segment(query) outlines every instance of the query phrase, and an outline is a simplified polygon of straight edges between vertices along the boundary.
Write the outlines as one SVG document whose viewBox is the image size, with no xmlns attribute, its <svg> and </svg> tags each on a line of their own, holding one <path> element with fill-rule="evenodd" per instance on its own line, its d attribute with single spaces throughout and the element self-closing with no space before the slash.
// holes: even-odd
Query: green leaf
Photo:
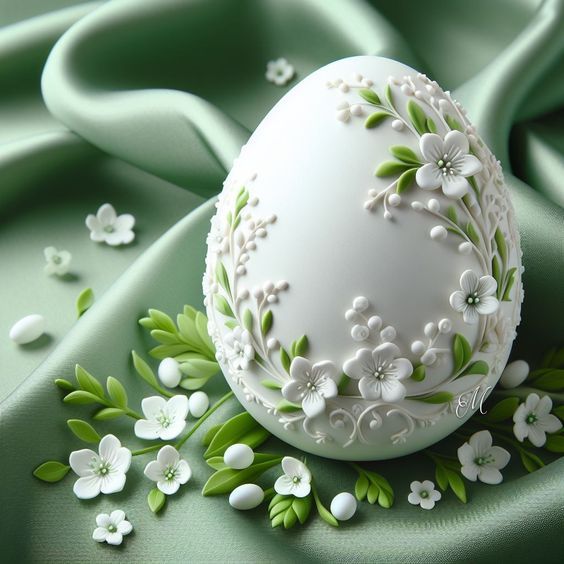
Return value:
<svg viewBox="0 0 564 564">
<path fill-rule="evenodd" d="M 302 335 L 300 338 L 295 341 L 292 346 L 292 354 L 295 358 L 295 356 L 302 356 L 302 357 L 306 355 L 309 347 L 309 343 L 308 339 L 306 335 Z"/>
<path fill-rule="evenodd" d="M 79 318 L 93 305 L 94 301 L 94 294 L 91 288 L 85 288 L 81 292 L 77 298 L 76 303 L 76 308 L 77 314 Z"/>
<path fill-rule="evenodd" d="M 281 458 L 274 455 L 265 455 L 273 458 L 262 462 L 254 463 L 250 466 L 241 470 L 237 470 L 229 468 L 225 468 L 217 471 L 207 481 L 202 491 L 202 495 L 207 496 L 226 494 L 229 493 L 238 486 L 243 484 L 252 482 L 269 469 L 280 463 Z M 255 454 L 255 461 L 258 455 L 259 454 Z"/>
<path fill-rule="evenodd" d="M 290 413 L 294 412 L 299 411 L 301 410 L 301 406 L 295 404 L 283 399 L 276 405 L 276 410 L 282 413 Z"/>
<path fill-rule="evenodd" d="M 449 483 L 445 468 L 441 465 L 437 464 L 435 470 L 435 475 L 436 481 L 440 488 L 443 492 L 447 490 Z"/>
<path fill-rule="evenodd" d="M 412 379 L 419 382 L 424 380 L 426 375 L 426 370 L 424 365 L 419 365 L 414 369 L 412 374 L 411 377 Z"/>
<path fill-rule="evenodd" d="M 230 297 L 231 295 L 231 291 L 228 277 L 227 272 L 222 262 L 218 260 L 216 267 L 216 277 L 218 282 L 225 290 Z"/>
<path fill-rule="evenodd" d="M 365 128 L 370 129 L 374 128 L 391 115 L 385 111 L 377 111 L 368 116 L 364 124 Z"/>
<path fill-rule="evenodd" d="M 145 317 L 138 320 L 139 325 L 140 325 L 146 329 L 151 330 L 155 329 L 156 327 L 155 323 L 153 321 L 150 317 Z"/>
<path fill-rule="evenodd" d="M 434 404 L 441 404 L 450 402 L 454 397 L 452 393 L 444 391 L 442 391 L 431 395 L 422 397 L 418 397 L 408 398 L 409 399 L 420 401 L 427 403 Z"/>
<path fill-rule="evenodd" d="M 208 429 L 208 431 L 207 431 L 202 439 L 202 445 L 208 447 L 211 443 L 211 442 L 223 425 L 224 424 L 217 424 Z"/>
<path fill-rule="evenodd" d="M 358 90 L 358 94 L 365 100 L 370 103 L 374 105 L 380 105 L 381 101 L 377 93 L 370 89 L 365 88 Z"/>
<path fill-rule="evenodd" d="M 385 95 L 387 100 L 392 108 L 396 107 L 394 105 L 394 103 L 393 96 L 391 88 L 391 85 L 388 83 L 385 90 Z"/>
<path fill-rule="evenodd" d="M 303 498 L 294 498 L 292 504 L 292 508 L 296 515 L 299 521 L 302 525 L 306 522 L 309 516 L 311 511 L 312 503 L 311 494 Z"/>
<path fill-rule="evenodd" d="M 63 479 L 70 470 L 70 466 L 57 461 L 46 461 L 38 466 L 33 472 L 33 475 L 40 480 L 49 483 L 54 483 Z"/>
<path fill-rule="evenodd" d="M 455 224 L 459 223 L 458 222 L 458 219 L 456 210 L 455 209 L 453 205 L 447 207 L 446 214 L 447 218 Z"/>
<path fill-rule="evenodd" d="M 452 130 L 457 130 L 463 132 L 464 132 L 464 129 L 462 125 L 453 117 L 446 113 L 444 117 L 446 122 L 451 129 Z"/>
<path fill-rule="evenodd" d="M 183 379 L 182 379 L 179 385 L 182 388 L 190 391 L 197 390 L 201 388 L 207 384 L 209 380 L 209 377 L 198 377 L 200 378 L 194 377 L 189 376 Z"/>
<path fill-rule="evenodd" d="M 248 201 L 249 197 L 249 192 L 243 187 L 240 192 L 237 198 L 234 213 L 238 220 L 240 211 L 244 208 Z M 238 224 L 234 225 L 235 229 Z"/>
<path fill-rule="evenodd" d="M 85 421 L 78 419 L 67 419 L 67 424 L 71 431 L 81 440 L 85 442 L 90 443 L 97 444 L 101 439 L 100 435 L 96 431 L 90 424 Z"/>
<path fill-rule="evenodd" d="M 375 484 L 370 484 L 370 485 L 367 491 L 367 501 L 371 504 L 375 504 L 377 501 L 379 496 L 380 490 L 380 488 Z"/>
<path fill-rule="evenodd" d="M 168 315 L 163 312 L 156 309 L 149 309 L 148 312 L 151 319 L 154 323 L 157 328 L 161 330 L 173 333 L 177 332 L 173 321 Z"/>
<path fill-rule="evenodd" d="M 265 388 L 273 390 L 280 390 L 283 386 L 278 382 L 274 380 L 268 379 L 263 379 L 265 380 L 261 380 L 261 383 Z"/>
<path fill-rule="evenodd" d="M 181 354 L 188 352 L 190 349 L 187 344 L 179 344 L 175 345 L 159 345 L 153 348 L 149 353 L 152 357 L 161 360 L 168 357 L 176 357 Z"/>
<path fill-rule="evenodd" d="M 157 488 L 153 488 L 149 493 L 147 497 L 147 502 L 149 507 L 152 512 L 156 514 L 163 508 L 166 502 L 166 495 Z"/>
<path fill-rule="evenodd" d="M 426 128 L 428 132 L 433 133 L 437 133 L 437 128 L 435 123 L 433 119 L 429 117 L 428 117 L 426 121 Z"/>
<path fill-rule="evenodd" d="M 132 355 L 134 367 L 139 376 L 152 387 L 158 387 L 158 382 L 152 370 L 146 362 L 134 351 L 132 351 Z"/>
<path fill-rule="evenodd" d="M 539 457 L 533 453 L 524 449 L 520 449 L 519 452 L 521 461 L 526 470 L 531 473 L 541 468 L 546 464 L 542 461 Z"/>
<path fill-rule="evenodd" d="M 253 316 L 252 312 L 248 309 L 246 309 L 243 314 L 243 326 L 250 332 L 252 332 L 253 326 Z"/>
<path fill-rule="evenodd" d="M 466 231 L 471 241 L 477 246 L 479 245 L 480 239 L 479 235 L 476 230 L 472 222 L 468 222 L 466 225 Z"/>
<path fill-rule="evenodd" d="M 288 508 L 292 504 L 293 500 L 293 496 L 282 495 L 277 493 L 272 499 L 269 504 L 268 509 L 271 520 L 274 516 Z"/>
<path fill-rule="evenodd" d="M 121 408 L 127 408 L 128 400 L 127 394 L 125 389 L 121 383 L 115 378 L 111 376 L 107 378 L 107 382 L 106 384 L 109 396 L 116 405 Z"/>
<path fill-rule="evenodd" d="M 78 363 L 75 367 L 75 375 L 78 385 L 81 389 L 101 398 L 105 397 L 104 396 L 104 391 L 102 386 L 98 380 L 91 375 L 83 368 L 82 368 Z"/>
<path fill-rule="evenodd" d="M 194 348 L 200 348 L 203 344 L 199 336 L 196 326 L 195 319 L 183 313 L 177 315 L 177 323 L 180 336 L 174 335 L 175 341 L 167 344 L 179 343 L 179 337 L 186 343 L 190 345 Z"/>
<path fill-rule="evenodd" d="M 297 515 L 293 509 L 293 507 L 289 507 L 286 511 L 284 516 L 284 520 L 283 524 L 285 529 L 289 529 L 291 528 L 296 524 L 297 520 Z"/>
<path fill-rule="evenodd" d="M 283 524 L 284 522 L 285 515 L 285 511 L 278 514 L 271 520 L 271 524 L 272 528 L 275 528 Z"/>
<path fill-rule="evenodd" d="M 464 503 L 468 502 L 467 501 L 466 489 L 463 481 L 459 474 L 449 469 L 445 469 L 445 471 L 450 487 L 457 497 Z"/>
<path fill-rule="evenodd" d="M 314 499 L 318 513 L 321 519 L 322 519 L 332 526 L 336 527 L 340 526 L 337 520 L 330 512 L 330 511 L 325 508 L 320 499 L 315 488 L 312 489 L 313 493 Z"/>
<path fill-rule="evenodd" d="M 497 228 L 494 236 L 497 247 L 498 252 L 502 262 L 505 265 L 507 262 L 507 248 L 505 240 L 502 233 L 499 228 Z"/>
<path fill-rule="evenodd" d="M 427 132 L 426 123 L 427 119 L 427 115 L 419 105 L 412 100 L 410 100 L 407 105 L 407 111 L 411 121 L 413 125 L 419 134 L 422 135 Z"/>
<path fill-rule="evenodd" d="M 564 435 L 551 435 L 547 435 L 547 439 L 545 444 L 545 448 L 549 451 L 555 453 L 564 453 Z"/>
<path fill-rule="evenodd" d="M 496 297 L 500 298 L 502 289 L 501 270 L 498 258 L 494 255 L 492 259 L 492 274 L 497 283 Z"/>
<path fill-rule="evenodd" d="M 122 410 L 117 408 L 103 408 L 97 412 L 93 415 L 93 419 L 98 421 L 102 421 L 111 420 L 119 417 L 124 415 L 126 413 Z"/>
<path fill-rule="evenodd" d="M 505 280 L 505 289 L 503 292 L 502 301 L 511 301 L 510 293 L 515 281 L 516 267 L 512 267 L 507 273 Z"/>
<path fill-rule="evenodd" d="M 287 373 L 289 373 L 291 362 L 290 358 L 286 350 L 282 347 L 280 349 L 280 359 L 282 366 Z"/>
<path fill-rule="evenodd" d="M 380 177 L 395 176 L 401 174 L 412 167 L 410 165 L 397 161 L 385 161 L 379 165 L 375 172 L 375 176 Z"/>
<path fill-rule="evenodd" d="M 216 470 L 220 470 L 227 467 L 223 456 L 215 456 L 207 459 L 206 462 L 210 467 Z"/>
<path fill-rule="evenodd" d="M 472 350 L 470 345 L 466 339 L 462 334 L 454 334 L 453 343 L 454 371 L 455 373 L 462 369 L 470 360 L 472 354 Z"/>
<path fill-rule="evenodd" d="M 365 499 L 370 485 L 370 483 L 366 475 L 363 473 L 358 475 L 359 476 L 355 484 L 355 495 L 358 501 L 361 501 Z"/>
<path fill-rule="evenodd" d="M 60 379 L 60 378 L 54 380 L 55 385 L 61 389 L 65 391 L 73 391 L 76 389 L 75 388 L 70 382 L 65 379 Z"/>
<path fill-rule="evenodd" d="M 214 299 L 215 308 L 221 313 L 226 316 L 234 318 L 235 317 L 231 308 L 227 301 L 223 296 L 219 294 L 215 294 Z"/>
<path fill-rule="evenodd" d="M 338 383 L 337 385 L 338 393 L 342 395 L 347 386 L 351 380 L 346 374 L 342 373 Z"/>
<path fill-rule="evenodd" d="M 415 180 L 417 170 L 416 168 L 412 168 L 402 173 L 398 180 L 396 188 L 396 193 L 400 194 L 404 192 L 410 188 L 413 184 Z"/>
<path fill-rule="evenodd" d="M 70 404 L 77 405 L 84 405 L 89 404 L 98 403 L 100 398 L 96 396 L 89 392 L 81 390 L 76 390 L 68 394 L 63 398 L 63 402 Z"/>
<path fill-rule="evenodd" d="M 489 367 L 486 362 L 482 360 L 478 360 L 469 365 L 464 371 L 462 375 L 487 375 L 489 372 Z"/>
<path fill-rule="evenodd" d="M 271 328 L 272 327 L 273 319 L 273 315 L 271 310 L 267 310 L 262 317 L 261 324 L 261 330 L 263 335 L 266 335 Z"/>
<path fill-rule="evenodd" d="M 195 358 L 180 363 L 180 370 L 186 375 L 195 378 L 203 378 L 208 379 L 218 373 L 219 369 L 219 364 L 215 361 L 205 359 Z"/>
<path fill-rule="evenodd" d="M 564 347 L 560 349 L 552 348 L 545 356 L 541 365 L 545 368 L 564 368 Z"/>
<path fill-rule="evenodd" d="M 422 165 L 419 159 L 413 150 L 406 146 L 396 145 L 389 148 L 391 154 L 397 159 L 407 164 L 414 165 Z"/>
<path fill-rule="evenodd" d="M 208 357 L 215 361 L 215 348 L 207 330 L 208 320 L 206 316 L 200 311 L 196 311 L 195 320 L 195 324 L 198 335 L 204 347 L 208 354 Z"/>
<path fill-rule="evenodd" d="M 179 338 L 176 333 L 172 333 L 159 329 L 155 329 L 150 332 L 152 338 L 161 343 L 165 345 L 177 345 L 179 342 Z"/>
<path fill-rule="evenodd" d="M 391 508 L 391 507 L 393 503 L 393 497 L 390 497 L 389 493 L 385 490 L 385 489 L 381 488 L 380 489 L 378 497 L 378 503 L 382 508 L 387 509 Z"/>
<path fill-rule="evenodd" d="M 489 410 L 485 416 L 490 422 L 499 422 L 512 418 L 514 413 L 519 405 L 520 401 L 518 397 L 507 397 L 496 404 Z"/>
<path fill-rule="evenodd" d="M 540 376 L 534 379 L 534 387 L 549 392 L 556 392 L 564 389 L 564 369 L 549 369 Z"/>
</svg>

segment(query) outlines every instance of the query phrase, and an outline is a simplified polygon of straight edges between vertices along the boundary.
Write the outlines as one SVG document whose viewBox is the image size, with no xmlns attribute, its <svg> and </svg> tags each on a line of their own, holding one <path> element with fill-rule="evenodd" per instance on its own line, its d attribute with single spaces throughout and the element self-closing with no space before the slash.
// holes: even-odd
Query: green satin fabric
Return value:
<svg viewBox="0 0 564 564">
<path fill-rule="evenodd" d="M 267 111 L 287 91 L 264 80 L 265 62 L 283 55 L 293 63 L 299 79 L 330 61 L 355 54 L 376 54 L 395 58 L 420 69 L 454 92 L 502 162 L 517 210 L 524 251 L 526 299 L 515 354 L 533 362 L 547 347 L 564 342 L 563 314 L 564 220 L 563 158 L 564 138 L 564 3 L 560 0 L 399 1 L 321 0 L 118 0 L 101 4 L 57 0 L 0 2 L 0 96 L 0 334 L 5 335 L 13 321 L 32 311 L 46 315 L 49 337 L 22 349 L 0 338 L 1 550 L 7 561 L 118 561 L 327 561 L 430 562 L 559 561 L 564 555 L 564 459 L 526 477 L 514 466 L 501 486 L 469 485 L 469 502 L 465 507 L 448 494 L 431 513 L 407 504 L 408 482 L 431 476 L 432 469 L 421 455 L 384 463 L 377 470 L 391 478 L 398 502 L 389 512 L 363 503 L 355 520 L 336 530 L 315 519 L 301 530 L 274 531 L 261 509 L 247 514 L 231 511 L 224 498 L 202 498 L 199 491 L 209 473 L 196 442 L 184 448 L 194 472 L 194 478 L 158 518 L 148 512 L 142 461 L 136 460 L 123 493 L 80 503 L 72 494 L 70 477 L 55 486 L 33 480 L 31 470 L 44 459 L 63 459 L 81 444 L 66 430 L 65 419 L 84 416 L 84 409 L 62 407 L 52 379 L 70 376 L 77 361 L 102 378 L 113 373 L 124 381 L 133 404 L 148 392 L 133 375 L 128 351 L 145 351 L 151 344 L 135 322 L 149 306 L 175 313 L 185 303 L 200 304 L 205 238 L 213 202 L 183 217 L 217 192 L 234 156 Z M 113 249 L 92 244 L 82 220 L 106 200 L 138 219 L 136 242 L 128 248 Z M 96 513 L 121 507 L 136 529 L 118 550 L 98 545 L 90 539 Z M 324 478 L 319 487 L 326 498 L 353 486 L 354 476 L 346 465 L 308 458 L 313 471 Z M 42 249 L 49 244 L 70 249 L 76 276 L 62 282 L 42 276 Z M 74 300 L 84 286 L 92 286 L 98 298 L 94 307 L 75 324 Z M 238 409 L 234 401 L 214 416 L 217 422 Z M 209 393 L 217 398 L 226 386 L 218 377 Z M 128 422 L 123 422 L 121 437 L 131 436 Z M 266 446 L 272 450 L 282 447 L 274 438 Z"/>
</svg>

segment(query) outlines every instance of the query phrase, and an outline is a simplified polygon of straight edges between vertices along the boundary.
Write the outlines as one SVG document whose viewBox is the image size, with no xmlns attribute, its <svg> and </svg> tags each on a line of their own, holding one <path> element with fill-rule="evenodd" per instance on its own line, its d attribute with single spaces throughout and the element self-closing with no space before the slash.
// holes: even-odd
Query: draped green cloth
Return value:
<svg viewBox="0 0 564 564">
<path fill-rule="evenodd" d="M 77 361 L 98 377 L 119 376 L 135 405 L 146 394 L 130 365 L 130 350 L 147 351 L 151 341 L 135 321 L 151 306 L 174 314 L 186 303 L 200 305 L 205 239 L 215 195 L 234 157 L 267 111 L 292 86 L 278 87 L 264 80 L 266 62 L 283 55 L 295 66 L 298 80 L 328 62 L 351 55 L 376 54 L 398 59 L 431 76 L 465 105 L 472 120 L 503 164 L 517 211 L 524 253 L 526 296 L 514 355 L 534 362 L 549 346 L 564 343 L 564 159 L 564 2 L 560 0 L 391 1 L 329 0 L 116 0 L 101 4 L 62 0 L 0 0 L 0 227 L 0 468 L 0 548 L 3 561 L 259 561 L 490 562 L 561 561 L 564 557 L 564 458 L 524 477 L 515 463 L 501 486 L 469 485 L 469 504 L 463 505 L 448 493 L 433 511 L 423 511 L 407 504 L 410 480 L 432 478 L 432 467 L 420 454 L 374 466 L 393 483 L 397 500 L 391 511 L 363 504 L 354 520 L 335 530 L 316 518 L 300 530 L 273 530 L 263 510 L 237 514 L 222 498 L 202 498 L 199 491 L 209 474 L 197 440 L 188 442 L 183 451 L 195 474 L 159 517 L 149 513 L 145 498 L 150 486 L 141 473 L 146 460 L 135 459 L 124 492 L 84 502 L 74 498 L 71 476 L 52 486 L 33 479 L 31 470 L 45 459 L 65 460 L 70 451 L 83 447 L 66 429 L 65 419 L 84 416 L 84 408 L 61 407 L 59 391 L 51 384 L 55 377 L 70 378 Z M 105 201 L 137 217 L 136 242 L 120 249 L 90 243 L 83 219 Z M 135 528 L 119 549 L 99 545 L 91 539 L 96 514 L 122 507 Z M 346 465 L 308 458 L 326 501 L 339 491 L 352 489 L 355 475 Z M 32 345 L 17 347 L 6 339 L 10 325 L 25 314 L 42 313 L 48 321 L 48 334 Z M 44 276 L 42 249 L 50 244 L 73 252 L 73 275 L 62 281 Z M 87 285 L 97 294 L 95 306 L 75 323 L 74 298 Z M 131 423 L 121 421 L 110 426 L 131 448 Z M 210 426 L 240 409 L 234 400 L 211 418 Z M 209 391 L 214 400 L 226 386 L 219 376 Z M 272 438 L 264 450 L 288 449 Z"/>
</svg>

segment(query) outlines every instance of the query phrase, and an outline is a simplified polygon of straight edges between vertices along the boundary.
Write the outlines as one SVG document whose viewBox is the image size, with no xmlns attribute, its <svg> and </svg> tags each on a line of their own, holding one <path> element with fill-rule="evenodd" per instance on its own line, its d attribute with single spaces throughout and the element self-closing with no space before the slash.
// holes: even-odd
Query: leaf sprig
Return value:
<svg viewBox="0 0 564 564">
<path fill-rule="evenodd" d="M 389 482 L 382 476 L 372 471 L 367 470 L 352 462 L 351 465 L 358 473 L 358 478 L 355 484 L 355 495 L 358 501 L 362 501 L 366 499 L 372 505 L 376 503 L 381 507 L 385 509 L 391 508 L 394 502 L 394 492 Z"/>
</svg>

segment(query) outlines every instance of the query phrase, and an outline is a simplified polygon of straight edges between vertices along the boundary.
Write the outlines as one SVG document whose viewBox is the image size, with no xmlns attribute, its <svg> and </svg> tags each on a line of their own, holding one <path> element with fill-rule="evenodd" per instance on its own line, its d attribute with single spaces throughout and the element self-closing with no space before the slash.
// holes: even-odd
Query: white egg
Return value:
<svg viewBox="0 0 564 564">
<path fill-rule="evenodd" d="M 43 316 L 38 314 L 31 314 L 17 321 L 11 328 L 9 332 L 9 336 L 12 341 L 19 345 L 27 344 L 36 340 L 44 333 L 45 327 L 45 320 Z"/>
<path fill-rule="evenodd" d="M 331 512 L 336 519 L 340 521 L 346 521 L 353 517 L 357 509 L 357 500 L 350 492 L 341 492 L 334 497 L 331 503 L 330 508 Z"/>
<path fill-rule="evenodd" d="M 508 364 L 503 371 L 499 382 L 501 387 L 508 389 L 514 388 L 522 384 L 529 374 L 529 366 L 527 362 L 523 360 L 517 360 Z"/>
<path fill-rule="evenodd" d="M 167 357 L 161 361 L 158 367 L 158 376 L 163 385 L 170 388 L 174 388 L 178 386 L 182 377 L 182 373 L 178 361 L 171 357 Z"/>
<path fill-rule="evenodd" d="M 253 463 L 254 457 L 254 452 L 251 447 L 245 444 L 239 444 L 234 444 L 227 448 L 224 454 L 224 461 L 227 466 L 233 469 L 243 469 L 248 467 Z"/>
<path fill-rule="evenodd" d="M 209 397 L 205 392 L 201 391 L 195 391 L 189 398 L 189 411 L 192 416 L 196 418 L 200 418 L 208 410 L 209 404 Z"/>
<path fill-rule="evenodd" d="M 229 496 L 229 504 L 234 508 L 240 510 L 249 510 L 254 508 L 261 504 L 264 498 L 264 492 L 261 487 L 255 484 L 243 484 L 234 489 Z"/>
<path fill-rule="evenodd" d="M 371 55 L 336 61 L 306 77 L 279 101 L 253 133 L 226 179 L 211 226 L 204 281 L 209 328 L 225 378 L 243 406 L 268 432 L 302 450 L 335 459 L 374 460 L 398 457 L 425 448 L 451 433 L 463 422 L 451 408 L 459 398 L 496 385 L 509 353 L 519 318 L 522 295 L 519 238 L 511 200 L 498 164 L 461 107 L 431 79 L 400 63 Z M 346 83 L 345 92 L 333 86 Z"/>
</svg>

